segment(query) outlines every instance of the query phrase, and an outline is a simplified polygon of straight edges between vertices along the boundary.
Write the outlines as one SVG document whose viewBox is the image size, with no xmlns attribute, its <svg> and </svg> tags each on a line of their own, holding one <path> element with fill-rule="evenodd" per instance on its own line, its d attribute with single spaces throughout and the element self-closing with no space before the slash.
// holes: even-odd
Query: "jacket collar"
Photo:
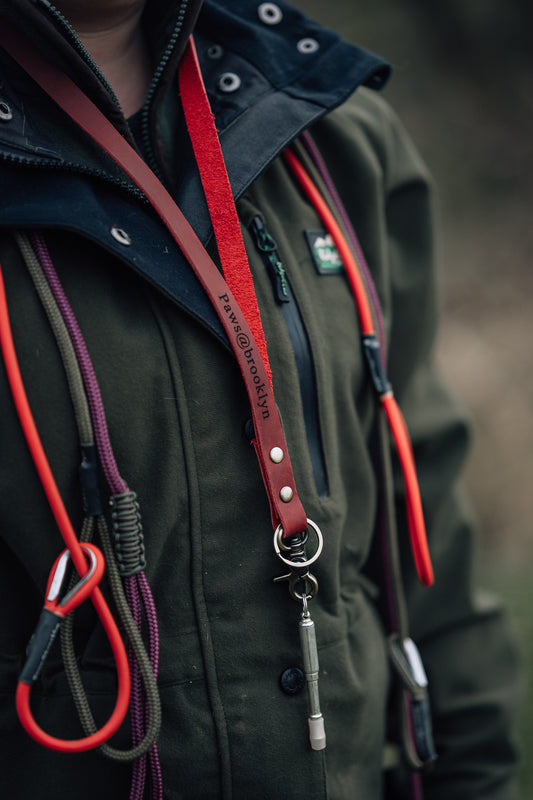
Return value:
<svg viewBox="0 0 533 800">
<path fill-rule="evenodd" d="M 153 169 L 157 166 L 161 117 L 165 94 L 172 85 L 184 45 L 194 25 L 200 60 L 235 192 L 239 195 L 264 166 L 307 126 L 340 103 L 361 84 L 381 88 L 388 78 L 389 68 L 385 62 L 365 50 L 345 43 L 334 33 L 305 18 L 299 11 L 284 3 L 269 4 L 279 9 L 279 21 L 275 24 L 265 22 L 261 14 L 262 4 L 254 0 L 206 0 L 200 13 L 201 0 L 148 0 L 146 15 L 146 27 L 154 59 L 154 76 L 144 112 L 145 126 L 154 158 Z M 47 0 L 0 0 L 0 16 L 5 15 L 24 28 L 47 57 L 71 76 L 127 137 L 129 132 L 111 89 L 67 23 Z M 29 146 L 49 149 L 44 142 L 32 142 Z M 246 153 L 239 143 L 247 141 Z"/>
<path fill-rule="evenodd" d="M 260 3 L 247 0 L 227 0 L 220 2 L 206 0 L 198 21 L 195 37 L 201 68 L 214 115 L 234 195 L 238 198 L 273 159 L 305 129 L 348 98 L 358 86 L 364 85 L 376 89 L 382 88 L 390 75 L 390 66 L 374 54 L 345 42 L 335 33 L 310 20 L 294 8 L 284 3 L 276 3 L 282 18 L 276 25 L 264 23 L 259 13 Z M 177 196 L 182 207 L 205 207 L 200 186 L 193 178 L 194 166 L 186 171 Z M 208 216 L 196 213 L 195 225 L 198 235 L 205 240 L 210 229 Z"/>
<path fill-rule="evenodd" d="M 124 119 L 117 104 L 116 98 L 104 77 L 77 37 L 69 23 L 49 0 L 0 0 L 0 17 L 5 16 L 25 31 L 49 60 L 69 75 L 83 90 L 110 118 L 120 128 L 126 128 Z M 202 4 L 202 0 L 148 0 L 145 14 L 147 35 L 154 65 L 154 81 L 151 94 L 155 95 L 160 86 L 164 86 L 167 79 L 167 73 L 175 68 L 187 40 L 194 27 Z"/>
<path fill-rule="evenodd" d="M 276 26 L 264 23 L 258 13 L 259 3 L 248 0 L 206 0 L 195 29 L 195 38 L 206 86 L 212 105 L 234 194 L 238 198 L 290 141 L 319 118 L 345 100 L 360 84 L 380 88 L 389 76 L 389 66 L 376 56 L 342 41 L 336 34 L 315 24 L 287 4 L 277 3 L 283 18 Z M 3 165 L 6 190 L 0 200 L 2 226 L 66 227 L 100 242 L 224 339 L 218 320 L 185 262 L 151 215 L 138 215 L 147 228 L 127 253 L 109 237 L 109 219 L 123 219 L 127 202 L 134 213 L 135 200 L 113 192 L 102 195 L 98 201 L 90 185 L 79 180 L 79 174 L 88 171 L 109 182 L 128 188 L 128 183 L 106 156 L 85 145 L 77 130 L 70 130 L 61 116 L 61 126 L 55 126 L 49 103 L 39 112 L 39 99 L 12 65 L 0 95 L 7 89 L 17 112 L 10 123 L 0 125 L 0 169 Z M 181 171 L 175 197 L 204 244 L 210 240 L 211 224 L 189 143 L 184 136 L 180 149 Z M 166 54 L 151 99 L 151 113 L 157 124 L 165 109 L 163 85 L 169 85 L 181 41 L 172 42 L 172 31 L 176 32 L 175 15 L 166 24 L 167 38 L 159 32 L 160 53 Z M 77 52 L 75 66 L 83 62 L 84 88 L 94 101 L 96 92 L 107 109 L 113 105 L 104 83 L 91 70 L 90 64 Z M 10 162 L 21 161 L 51 168 L 41 171 L 37 188 L 32 170 L 17 171 L 16 181 L 12 179 Z M 46 0 L 0 0 L 0 14 L 19 4 L 27 9 Z M 56 59 L 65 58 L 66 48 L 77 47 L 65 41 L 63 31 L 61 48 L 54 50 Z M 119 126 L 126 123 L 119 110 L 112 109 Z M 161 258 L 154 258 L 154 241 L 159 243 Z M 48 48 L 58 35 L 57 31 L 46 40 Z M 167 264 L 171 251 L 175 262 Z M 170 4 L 175 12 L 180 2 Z M 85 87 L 91 82 L 93 94 Z"/>
</svg>

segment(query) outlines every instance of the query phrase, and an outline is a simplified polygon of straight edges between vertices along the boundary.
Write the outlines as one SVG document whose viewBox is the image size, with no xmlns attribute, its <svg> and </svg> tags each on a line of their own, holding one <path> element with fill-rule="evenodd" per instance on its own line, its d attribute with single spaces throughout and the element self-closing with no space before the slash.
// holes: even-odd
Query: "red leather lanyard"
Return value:
<svg viewBox="0 0 533 800">
<path fill-rule="evenodd" d="M 270 503 L 273 526 L 281 525 L 283 540 L 298 535 L 307 529 L 307 518 L 296 490 L 291 464 L 271 386 L 270 373 L 262 357 L 261 350 L 248 322 L 228 285 L 171 196 L 143 160 L 92 101 L 84 94 L 72 80 L 38 53 L 33 42 L 8 21 L 4 19 L 0 31 L 0 43 L 11 56 L 62 109 L 82 129 L 115 161 L 145 195 L 168 229 L 205 290 L 224 328 L 240 368 L 250 401 L 255 434 L 254 444 Z"/>
<path fill-rule="evenodd" d="M 208 206 L 225 279 L 252 329 L 263 360 L 269 374 L 270 370 L 266 344 L 252 278 L 231 188 L 213 116 L 202 77 L 194 43 L 191 36 L 181 62 L 179 72 L 179 87 L 185 118 Z"/>
</svg>

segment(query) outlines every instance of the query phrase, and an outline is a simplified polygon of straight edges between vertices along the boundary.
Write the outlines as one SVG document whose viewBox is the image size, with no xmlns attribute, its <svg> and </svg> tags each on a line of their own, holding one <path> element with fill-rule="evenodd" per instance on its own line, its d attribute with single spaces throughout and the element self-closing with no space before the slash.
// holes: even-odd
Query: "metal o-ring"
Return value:
<svg viewBox="0 0 533 800">
<path fill-rule="evenodd" d="M 274 533 L 274 547 L 276 554 L 284 564 L 292 568 L 296 567 L 299 569 L 307 567 L 313 564 L 319 557 L 322 551 L 323 545 L 323 537 L 320 528 L 311 520 L 307 517 L 307 524 L 315 533 L 317 537 L 318 543 L 317 549 L 313 556 L 305 561 L 300 561 L 296 562 L 287 558 L 282 555 L 281 550 L 286 552 L 290 550 L 282 541 L 283 529 L 282 524 L 278 525 Z"/>
<path fill-rule="evenodd" d="M 291 536 L 291 540 L 290 544 L 286 544 L 280 535 L 278 542 L 280 549 L 285 552 L 291 552 L 294 546 L 302 547 L 306 544 L 309 538 L 309 533 L 307 528 L 306 530 L 301 532 L 298 536 L 298 542 L 294 541 Z M 281 525 L 278 527 L 282 527 Z"/>
</svg>

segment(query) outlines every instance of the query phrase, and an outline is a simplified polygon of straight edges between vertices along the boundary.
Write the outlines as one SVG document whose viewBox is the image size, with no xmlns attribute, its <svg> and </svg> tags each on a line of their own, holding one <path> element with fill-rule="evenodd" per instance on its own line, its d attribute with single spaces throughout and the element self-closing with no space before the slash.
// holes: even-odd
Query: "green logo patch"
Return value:
<svg viewBox="0 0 533 800">
<path fill-rule="evenodd" d="M 305 236 L 316 268 L 319 274 L 326 275 L 333 274 L 337 274 L 343 271 L 344 267 L 337 249 L 330 234 L 323 230 L 321 231 L 304 231 Z"/>
</svg>

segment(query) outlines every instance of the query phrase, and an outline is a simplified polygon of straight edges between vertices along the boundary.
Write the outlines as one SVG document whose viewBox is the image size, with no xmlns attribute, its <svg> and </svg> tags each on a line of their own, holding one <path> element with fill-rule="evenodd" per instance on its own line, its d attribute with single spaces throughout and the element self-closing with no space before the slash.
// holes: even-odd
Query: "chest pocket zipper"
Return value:
<svg viewBox="0 0 533 800">
<path fill-rule="evenodd" d="M 275 301 L 279 304 L 289 335 L 294 353 L 298 374 L 308 449 L 310 456 L 316 490 L 319 497 L 326 497 L 329 493 L 329 489 L 321 437 L 314 366 L 309 341 L 297 302 L 291 288 L 284 265 L 279 256 L 276 242 L 266 227 L 262 218 L 256 214 L 252 220 L 250 227 L 255 244 L 272 283 Z"/>
</svg>

